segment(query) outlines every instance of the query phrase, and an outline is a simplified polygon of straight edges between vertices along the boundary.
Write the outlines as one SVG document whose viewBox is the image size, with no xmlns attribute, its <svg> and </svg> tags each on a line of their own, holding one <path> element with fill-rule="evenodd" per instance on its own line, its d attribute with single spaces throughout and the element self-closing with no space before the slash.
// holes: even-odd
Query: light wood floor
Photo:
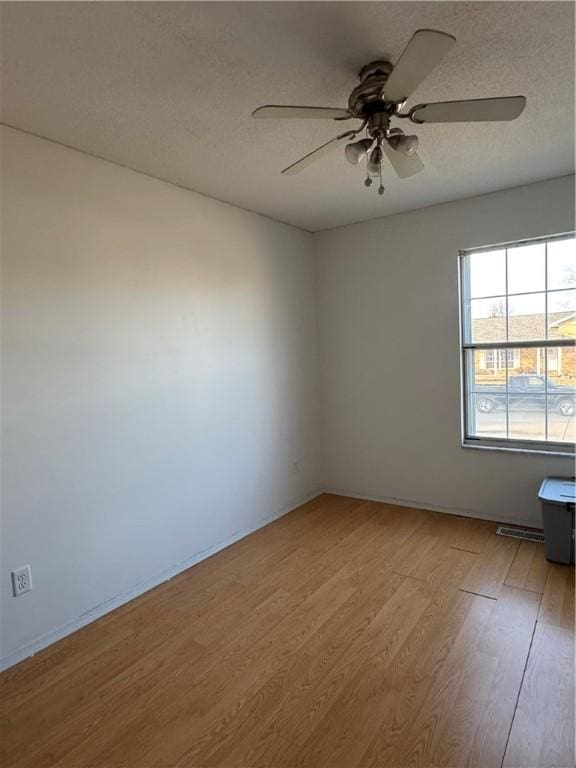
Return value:
<svg viewBox="0 0 576 768">
<path fill-rule="evenodd" d="M 574 573 L 570 567 L 547 564 L 541 545 L 496 536 L 494 523 L 324 495 L 0 676 L 2 741 L 0 753 L 2 767 L 119 768 L 238 766 L 330 768 L 414 766 L 568 768 L 574 764 Z"/>
</svg>

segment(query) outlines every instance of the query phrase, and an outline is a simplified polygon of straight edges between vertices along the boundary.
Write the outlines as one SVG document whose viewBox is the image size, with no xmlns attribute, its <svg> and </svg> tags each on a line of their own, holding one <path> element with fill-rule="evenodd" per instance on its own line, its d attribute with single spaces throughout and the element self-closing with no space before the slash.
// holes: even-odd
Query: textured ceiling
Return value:
<svg viewBox="0 0 576 768">
<path fill-rule="evenodd" d="M 574 172 L 574 5 L 570 2 L 77 2 L 10 2 L 2 4 L 2 120 L 6 123 L 242 207 L 313 231 Z M 329 121 L 255 121 L 249 116 L 255 107 L 268 103 L 344 106 L 362 65 L 381 56 L 395 61 L 417 28 L 435 28 L 455 35 L 458 45 L 418 89 L 411 102 L 523 94 L 529 99 L 524 114 L 513 123 L 417 126 L 425 172 L 403 181 L 388 173 L 384 197 L 363 188 L 363 169 L 347 165 L 341 148 L 298 176 L 280 177 L 279 170 L 342 130 L 342 124 Z"/>
</svg>

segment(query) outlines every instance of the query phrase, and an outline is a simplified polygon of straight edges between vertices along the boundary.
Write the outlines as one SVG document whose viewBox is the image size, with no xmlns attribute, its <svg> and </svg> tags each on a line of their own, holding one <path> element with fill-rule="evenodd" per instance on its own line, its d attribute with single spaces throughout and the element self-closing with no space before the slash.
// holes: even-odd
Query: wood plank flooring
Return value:
<svg viewBox="0 0 576 768">
<path fill-rule="evenodd" d="M 574 764 L 574 569 L 546 562 L 542 545 L 497 537 L 493 523 L 335 496 L 323 495 L 0 676 L 0 757 L 3 768 L 150 768 L 154 767 L 360 768 L 463 768 L 571 768 Z"/>
</svg>

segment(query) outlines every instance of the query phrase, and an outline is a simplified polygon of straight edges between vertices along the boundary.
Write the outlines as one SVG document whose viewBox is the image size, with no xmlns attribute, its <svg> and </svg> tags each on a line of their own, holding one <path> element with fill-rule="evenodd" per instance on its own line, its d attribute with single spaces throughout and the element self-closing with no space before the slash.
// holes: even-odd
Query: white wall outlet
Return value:
<svg viewBox="0 0 576 768">
<path fill-rule="evenodd" d="M 32 582 L 30 565 L 26 565 L 12 571 L 11 574 L 12 582 L 13 596 L 17 597 L 32 590 Z"/>
</svg>

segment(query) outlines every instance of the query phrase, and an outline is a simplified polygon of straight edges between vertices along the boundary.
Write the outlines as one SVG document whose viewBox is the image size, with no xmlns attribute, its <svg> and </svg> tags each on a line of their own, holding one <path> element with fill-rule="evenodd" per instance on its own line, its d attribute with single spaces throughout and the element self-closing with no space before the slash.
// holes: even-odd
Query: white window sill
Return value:
<svg viewBox="0 0 576 768">
<path fill-rule="evenodd" d="M 518 443 L 502 444 L 493 443 L 474 439 L 464 439 L 461 444 L 463 448 L 471 449 L 512 453 L 528 454 L 532 455 L 560 457 L 570 459 L 574 461 L 576 456 L 575 449 L 573 444 L 568 444 L 566 450 L 553 446 L 546 448 L 534 445 L 519 445 Z"/>
</svg>

